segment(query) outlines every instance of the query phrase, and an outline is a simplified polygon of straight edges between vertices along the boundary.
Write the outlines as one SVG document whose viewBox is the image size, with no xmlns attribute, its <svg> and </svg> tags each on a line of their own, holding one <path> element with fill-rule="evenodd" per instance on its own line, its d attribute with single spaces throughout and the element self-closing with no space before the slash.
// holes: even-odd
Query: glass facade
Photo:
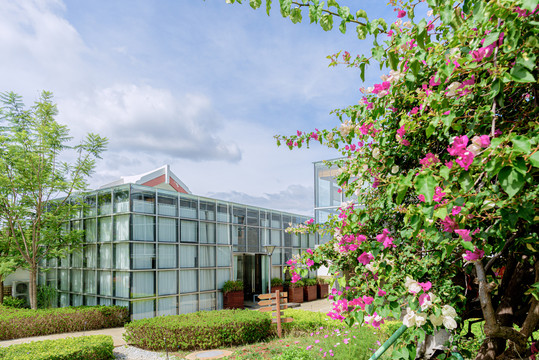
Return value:
<svg viewBox="0 0 539 360">
<path fill-rule="evenodd" d="M 83 196 L 86 207 L 80 217 L 65 224 L 73 229 L 85 229 L 83 247 L 64 258 L 50 261 L 42 266 L 48 270 L 39 275 L 39 283 L 53 286 L 59 290 L 57 306 L 113 304 L 129 307 L 133 319 L 217 309 L 222 308 L 222 287 L 225 281 L 235 279 L 244 280 L 246 299 L 253 294 L 267 292 L 269 258 L 262 247 L 267 243 L 278 245 L 271 259 L 271 277 L 283 277 L 283 266 L 292 255 L 316 246 L 314 235 L 291 236 L 283 230 L 290 225 L 305 222 L 307 217 L 216 200 L 139 185 L 127 184 L 92 192 Z"/>
</svg>

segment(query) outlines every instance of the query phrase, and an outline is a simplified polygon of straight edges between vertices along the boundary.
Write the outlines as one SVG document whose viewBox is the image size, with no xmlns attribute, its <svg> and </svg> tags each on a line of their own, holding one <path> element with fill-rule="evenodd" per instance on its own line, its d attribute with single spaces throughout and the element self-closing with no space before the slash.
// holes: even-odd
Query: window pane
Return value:
<svg viewBox="0 0 539 360">
<path fill-rule="evenodd" d="M 100 268 L 109 269 L 112 267 L 112 245 L 110 244 L 99 245 L 99 266 Z"/>
<path fill-rule="evenodd" d="M 107 271 L 100 271 L 99 274 L 99 294 L 101 295 L 112 296 L 112 276 L 111 272 Z"/>
<path fill-rule="evenodd" d="M 99 305 L 104 306 L 111 306 L 112 304 L 112 299 L 104 298 L 99 298 Z"/>
<path fill-rule="evenodd" d="M 133 272 L 132 275 L 133 280 L 132 293 L 132 298 L 137 298 L 144 297 L 155 296 L 154 276 L 154 272 Z"/>
<path fill-rule="evenodd" d="M 114 192 L 114 212 L 117 213 L 128 212 L 129 210 L 129 192 L 127 188 L 123 189 L 115 189 Z"/>
<path fill-rule="evenodd" d="M 259 233 L 258 228 L 248 227 L 247 228 L 247 251 L 250 252 L 260 252 L 259 243 Z"/>
<path fill-rule="evenodd" d="M 155 269 L 155 244 L 132 244 L 132 251 L 133 269 Z"/>
<path fill-rule="evenodd" d="M 259 211 L 256 209 L 252 209 L 248 208 L 247 211 L 247 225 L 256 226 L 260 225 L 259 224 Z"/>
<path fill-rule="evenodd" d="M 216 285 L 215 272 L 214 270 L 201 270 L 200 273 L 200 291 L 213 290 L 214 290 Z"/>
<path fill-rule="evenodd" d="M 158 274 L 158 295 L 170 295 L 178 293 L 178 279 L 176 271 L 159 271 Z"/>
<path fill-rule="evenodd" d="M 154 231 L 155 223 L 154 225 L 155 218 L 152 216 L 137 215 L 133 215 L 133 240 L 148 241 L 154 241 Z"/>
<path fill-rule="evenodd" d="M 114 295 L 117 297 L 125 298 L 129 298 L 129 290 L 130 292 L 129 284 L 129 280 L 130 280 L 128 272 L 115 272 L 114 281 Z"/>
<path fill-rule="evenodd" d="M 270 227 L 270 215 L 268 212 L 260 210 L 260 226 L 265 227 Z"/>
<path fill-rule="evenodd" d="M 83 292 L 83 288 L 82 283 L 83 283 L 82 274 L 82 270 L 71 270 L 71 280 L 70 278 L 72 291 L 75 292 L 81 293 Z"/>
<path fill-rule="evenodd" d="M 281 248 L 275 248 L 275 249 L 271 257 L 272 261 L 272 265 L 280 265 L 281 263 L 281 252 L 282 254 Z"/>
<path fill-rule="evenodd" d="M 177 196 L 169 196 L 158 194 L 158 214 L 162 215 L 173 216 L 177 216 Z"/>
<path fill-rule="evenodd" d="M 154 300 L 146 300 L 142 301 L 136 301 L 132 303 L 133 319 L 133 320 L 137 320 L 146 318 L 150 318 L 154 317 Z"/>
<path fill-rule="evenodd" d="M 178 309 L 178 302 L 177 297 L 168 297 L 166 298 L 162 298 L 158 299 L 158 311 L 157 315 L 160 316 L 173 315 L 177 315 Z"/>
<path fill-rule="evenodd" d="M 203 201 L 202 199 L 200 202 L 200 219 L 203 220 L 208 220 L 215 221 L 215 210 L 216 206 L 215 202 Z"/>
<path fill-rule="evenodd" d="M 164 242 L 177 242 L 177 224 L 176 219 L 168 218 L 159 218 L 158 221 L 158 240 Z"/>
<path fill-rule="evenodd" d="M 197 222 L 193 221 L 189 221 L 181 220 L 181 224 L 180 241 L 183 242 L 190 242 L 194 243 L 198 242 L 197 235 Z"/>
<path fill-rule="evenodd" d="M 97 304 L 97 297 L 93 296 L 84 296 L 84 305 L 89 306 L 96 306 Z"/>
<path fill-rule="evenodd" d="M 84 252 L 85 256 L 85 267 L 90 268 L 97 268 L 97 246 L 95 245 L 87 245 Z"/>
<path fill-rule="evenodd" d="M 149 192 L 132 189 L 132 193 L 131 193 L 133 212 L 137 212 L 153 214 L 155 213 L 155 192 Z"/>
<path fill-rule="evenodd" d="M 281 228 L 281 215 L 276 213 L 272 213 L 271 216 L 271 227 L 274 228 Z"/>
<path fill-rule="evenodd" d="M 206 243 L 215 244 L 215 224 L 212 223 L 200 222 L 200 243 Z"/>
<path fill-rule="evenodd" d="M 246 215 L 246 209 L 243 207 L 233 206 L 232 215 L 233 213 L 233 220 L 232 222 L 236 224 L 240 224 L 242 225 L 246 223 L 245 219 Z"/>
<path fill-rule="evenodd" d="M 89 219 L 85 220 L 85 241 L 89 243 L 93 243 L 97 241 L 97 220 L 95 219 Z"/>
<path fill-rule="evenodd" d="M 98 219 L 99 228 L 98 241 L 101 242 L 108 242 L 112 241 L 112 218 L 110 217 L 103 217 Z"/>
<path fill-rule="evenodd" d="M 200 246 L 200 267 L 215 267 L 215 247 L 213 246 Z"/>
<path fill-rule="evenodd" d="M 198 291 L 198 281 L 197 270 L 184 270 L 180 271 L 180 293 L 185 293 L 194 292 Z"/>
<path fill-rule="evenodd" d="M 231 280 L 230 274 L 230 270 L 228 269 L 218 269 L 217 272 L 217 288 L 221 290 L 225 282 Z"/>
<path fill-rule="evenodd" d="M 234 225 L 233 227 L 232 225 L 232 243 L 235 251 L 243 252 L 246 251 L 245 229 L 246 228 L 242 226 L 238 226 Z"/>
<path fill-rule="evenodd" d="M 198 295 L 186 295 L 184 296 L 180 296 L 180 313 L 183 314 L 197 312 L 198 310 Z"/>
<path fill-rule="evenodd" d="M 68 270 L 61 270 L 59 271 L 60 283 L 60 290 L 69 291 L 69 285 Z"/>
<path fill-rule="evenodd" d="M 98 196 L 98 204 L 99 212 L 98 210 L 99 215 L 108 215 L 112 213 L 112 195 L 109 189 L 108 191 L 104 191 L 99 193 Z"/>
<path fill-rule="evenodd" d="M 180 245 L 180 267 L 183 268 L 190 268 L 197 267 L 198 261 L 197 246 L 194 246 Z"/>
<path fill-rule="evenodd" d="M 272 245 L 281 246 L 281 230 L 271 230 L 271 243 Z"/>
<path fill-rule="evenodd" d="M 158 264 L 159 268 L 177 268 L 177 245 L 167 245 L 159 244 L 158 247 Z"/>
<path fill-rule="evenodd" d="M 206 294 L 200 294 L 200 311 L 208 311 L 215 310 L 216 308 L 216 300 L 215 293 L 210 293 Z"/>
<path fill-rule="evenodd" d="M 217 248 L 217 266 L 231 266 L 231 256 L 232 258 L 231 251 L 231 247 L 219 246 Z"/>
<path fill-rule="evenodd" d="M 295 247 L 299 248 L 300 246 L 300 238 L 295 234 L 291 234 L 292 240 L 292 246 Z"/>
<path fill-rule="evenodd" d="M 83 304 L 83 299 L 82 295 L 71 294 L 71 306 L 82 306 Z"/>
<path fill-rule="evenodd" d="M 197 200 L 193 199 L 185 198 L 181 194 L 180 201 L 180 217 L 184 218 L 197 219 L 197 206 L 198 208 Z"/>
<path fill-rule="evenodd" d="M 84 279 L 83 277 L 84 285 L 84 292 L 87 293 L 92 294 L 96 294 L 97 292 L 96 271 L 87 270 L 85 271 L 84 272 Z"/>
<path fill-rule="evenodd" d="M 83 266 L 83 262 L 82 251 L 80 250 L 76 250 L 71 254 L 72 266 L 73 267 L 77 267 L 81 268 Z"/>
<path fill-rule="evenodd" d="M 129 249 L 129 245 L 130 244 L 127 243 L 123 244 L 116 244 L 114 245 L 115 249 L 115 268 L 118 269 L 129 269 L 130 264 L 129 263 L 130 256 Z"/>
<path fill-rule="evenodd" d="M 217 221 L 222 222 L 229 222 L 228 209 L 228 205 L 223 203 L 219 203 L 218 205 L 217 203 Z"/>
<path fill-rule="evenodd" d="M 216 225 L 217 237 L 217 243 L 222 244 L 230 244 L 230 230 L 229 225 L 225 224 L 218 224 Z"/>
<path fill-rule="evenodd" d="M 125 241 L 129 240 L 129 222 L 130 216 L 128 215 L 123 215 L 119 216 L 114 216 L 115 238 L 113 238 L 117 241 Z"/>
<path fill-rule="evenodd" d="M 85 204 L 84 212 L 86 216 L 93 216 L 97 215 L 97 199 L 96 195 L 88 195 L 90 196 L 86 196 L 84 200 Z"/>
</svg>

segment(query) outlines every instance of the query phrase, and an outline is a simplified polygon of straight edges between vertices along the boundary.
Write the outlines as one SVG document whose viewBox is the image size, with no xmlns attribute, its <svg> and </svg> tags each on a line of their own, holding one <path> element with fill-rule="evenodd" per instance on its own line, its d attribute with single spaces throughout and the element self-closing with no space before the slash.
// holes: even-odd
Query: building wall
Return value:
<svg viewBox="0 0 539 360">
<path fill-rule="evenodd" d="M 244 276 L 245 267 L 239 267 L 246 254 L 264 254 L 263 244 L 270 243 L 277 246 L 272 258 L 272 277 L 282 277 L 283 266 L 290 257 L 309 247 L 315 248 L 315 236 L 297 236 L 285 233 L 284 229 L 291 223 L 306 222 L 306 217 L 185 194 L 137 185 L 122 185 L 86 194 L 84 200 L 88 207 L 67 225 L 71 229 L 83 229 L 85 233 L 83 248 L 62 259 L 54 259 L 40 265 L 45 269 L 39 276 L 39 284 L 48 284 L 59 289 L 58 305 L 115 305 L 129 306 L 133 319 L 222 308 L 222 287 L 225 281 Z M 267 256 L 263 260 L 266 270 L 260 274 L 262 283 L 267 282 Z"/>
</svg>

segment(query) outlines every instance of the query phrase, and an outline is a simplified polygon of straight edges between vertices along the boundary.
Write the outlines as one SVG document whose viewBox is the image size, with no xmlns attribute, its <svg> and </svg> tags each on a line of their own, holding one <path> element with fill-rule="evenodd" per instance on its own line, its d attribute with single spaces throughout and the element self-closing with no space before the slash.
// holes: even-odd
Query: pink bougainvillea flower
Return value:
<svg viewBox="0 0 539 360">
<path fill-rule="evenodd" d="M 470 235 L 470 230 L 464 229 L 458 229 L 454 231 L 465 241 L 471 241 L 472 239 Z"/>
<path fill-rule="evenodd" d="M 402 145 L 406 146 L 410 146 L 410 142 L 408 140 L 404 139 L 402 139 Z"/>
<path fill-rule="evenodd" d="M 437 86 L 441 84 L 441 80 L 435 81 L 436 75 L 434 75 L 430 78 L 429 83 L 429 85 L 432 87 Z"/>
<path fill-rule="evenodd" d="M 301 136 L 302 135 L 302 131 L 297 130 L 297 136 Z"/>
<path fill-rule="evenodd" d="M 436 187 L 435 190 L 435 194 L 433 196 L 433 201 L 438 202 L 440 202 L 446 194 L 447 193 L 442 192 L 442 191 L 441 187 Z"/>
<path fill-rule="evenodd" d="M 307 266 L 310 267 L 314 265 L 314 261 L 312 259 L 308 259 L 306 263 Z"/>
<path fill-rule="evenodd" d="M 371 305 L 374 300 L 375 299 L 369 296 L 363 296 L 362 299 L 366 305 Z"/>
<path fill-rule="evenodd" d="M 301 280 L 301 276 L 296 273 L 293 273 L 292 276 L 291 282 L 294 283 L 295 283 L 300 280 Z"/>
<path fill-rule="evenodd" d="M 386 295 L 386 291 L 385 291 L 381 289 L 379 289 L 377 293 L 377 296 L 382 297 Z"/>
<path fill-rule="evenodd" d="M 475 156 L 474 156 L 473 152 L 469 151 L 465 151 L 460 154 L 456 161 L 463 169 L 467 171 L 469 167 L 473 162 Z"/>
<path fill-rule="evenodd" d="M 416 113 L 420 110 L 419 109 L 418 107 L 413 107 L 409 114 L 411 115 L 418 114 Z"/>
<path fill-rule="evenodd" d="M 312 218 L 307 221 L 306 222 L 307 225 L 310 225 L 314 223 L 314 219 Z"/>
<path fill-rule="evenodd" d="M 446 164 L 445 165 L 450 169 L 451 169 L 453 165 L 453 161 L 448 161 L 444 163 Z"/>
<path fill-rule="evenodd" d="M 475 249 L 473 252 L 466 250 L 465 254 L 462 255 L 465 260 L 470 261 L 476 261 L 482 259 L 484 255 L 484 251 L 479 249 L 476 246 Z"/>
<path fill-rule="evenodd" d="M 418 194 L 418 198 L 421 202 L 425 202 L 425 196 L 421 194 L 419 196 Z"/>
<path fill-rule="evenodd" d="M 449 115 L 451 111 L 449 110 L 447 110 L 447 111 L 442 114 L 444 115 Z"/>
<path fill-rule="evenodd" d="M 425 157 L 424 158 L 420 160 L 420 163 L 423 167 L 423 169 L 428 168 L 432 165 L 440 162 L 440 161 L 436 155 L 432 153 L 427 153 Z"/>
<path fill-rule="evenodd" d="M 365 252 L 364 252 L 357 258 L 358 260 L 358 261 L 364 265 L 368 265 L 370 262 L 374 257 L 372 254 Z"/>
<path fill-rule="evenodd" d="M 420 285 L 424 292 L 426 292 L 430 290 L 432 286 L 431 282 L 429 281 L 423 283 L 419 282 L 418 284 Z"/>
<path fill-rule="evenodd" d="M 451 146 L 447 148 L 448 152 L 453 156 L 458 156 L 466 150 L 466 148 L 468 141 L 468 137 L 465 135 L 461 136 L 457 136 L 454 140 Z"/>
<path fill-rule="evenodd" d="M 314 139 L 316 141 L 320 140 L 319 139 L 319 135 L 316 133 L 312 133 L 310 136 L 310 138 Z"/>
<path fill-rule="evenodd" d="M 394 34 L 393 30 L 391 30 L 386 34 L 390 37 Z"/>
<path fill-rule="evenodd" d="M 454 216 L 458 215 L 461 211 L 461 207 L 459 206 L 454 206 L 452 210 L 451 214 Z"/>
<path fill-rule="evenodd" d="M 313 254 L 312 248 L 311 250 L 310 248 L 306 250 L 307 253 L 311 255 Z"/>
<path fill-rule="evenodd" d="M 382 234 L 378 234 L 376 237 L 377 241 L 382 243 L 385 249 L 386 248 L 391 247 L 395 247 L 395 245 L 393 243 L 393 238 L 392 238 L 388 236 L 390 233 L 388 229 L 384 229 Z"/>
<path fill-rule="evenodd" d="M 480 138 L 480 146 L 484 148 L 486 148 L 490 146 L 490 137 L 487 135 L 481 135 Z"/>
<path fill-rule="evenodd" d="M 446 216 L 444 220 L 441 220 L 441 223 L 445 232 L 452 232 L 456 230 L 454 229 L 458 229 L 458 225 L 451 217 L 447 216 Z"/>
<path fill-rule="evenodd" d="M 402 138 L 403 138 L 406 132 L 405 125 L 402 125 L 397 131 L 397 135 L 401 137 Z"/>
<path fill-rule="evenodd" d="M 404 18 L 402 17 L 406 16 L 406 11 L 402 10 L 399 10 L 397 16 L 399 18 Z"/>
</svg>

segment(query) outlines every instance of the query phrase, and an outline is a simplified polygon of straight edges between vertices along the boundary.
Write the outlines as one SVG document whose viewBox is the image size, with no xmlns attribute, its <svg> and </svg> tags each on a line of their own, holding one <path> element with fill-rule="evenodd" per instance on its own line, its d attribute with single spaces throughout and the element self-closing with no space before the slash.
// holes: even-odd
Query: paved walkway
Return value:
<svg viewBox="0 0 539 360">
<path fill-rule="evenodd" d="M 122 326 L 121 328 L 115 328 L 96 330 L 81 332 L 65 333 L 41 336 L 0 341 L 0 347 L 9 346 L 15 344 L 26 343 L 34 341 L 49 340 L 71 337 L 75 337 L 91 335 L 110 335 L 113 339 L 115 347 L 126 345 L 126 343 L 122 336 L 125 330 Z M 289 307 L 293 307 L 309 311 L 326 313 L 332 310 L 331 303 L 326 298 L 314 301 L 297 304 L 291 303 Z"/>
</svg>

